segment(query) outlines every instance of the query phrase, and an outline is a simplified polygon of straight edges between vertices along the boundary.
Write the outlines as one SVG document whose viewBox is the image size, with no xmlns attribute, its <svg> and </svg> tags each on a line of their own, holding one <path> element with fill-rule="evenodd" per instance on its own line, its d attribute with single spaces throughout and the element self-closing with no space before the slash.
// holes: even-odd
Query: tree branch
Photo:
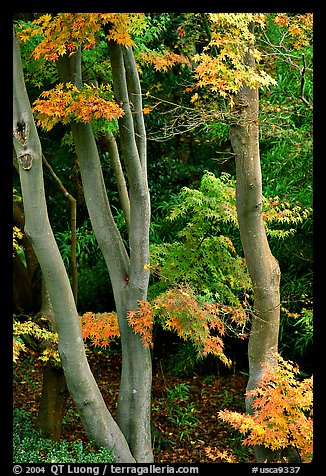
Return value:
<svg viewBox="0 0 326 476">
<path fill-rule="evenodd" d="M 116 102 L 121 104 L 124 111 L 123 117 L 118 120 L 121 139 L 121 147 L 123 158 L 125 162 L 129 181 L 130 190 L 135 191 L 136 195 L 144 189 L 144 179 L 142 167 L 135 134 L 135 126 L 133 118 L 133 114 L 135 107 L 129 98 L 129 94 L 126 77 L 126 73 L 122 49 L 123 47 L 112 40 L 108 42 L 108 46 L 113 78 L 113 86 Z M 137 96 L 136 103 L 137 105 Z"/>
<path fill-rule="evenodd" d="M 117 183 L 118 190 L 120 201 L 127 227 L 128 233 L 129 235 L 130 227 L 130 204 L 128 192 L 126 183 L 120 159 L 118 149 L 115 138 L 112 132 L 108 132 L 107 134 L 103 134 L 103 140 L 108 150 L 112 167 L 114 172 Z"/>
<path fill-rule="evenodd" d="M 303 53 L 302 55 L 303 67 L 300 73 L 301 77 L 301 93 L 300 98 L 308 107 L 312 109 L 312 106 L 309 102 L 304 96 L 305 78 L 306 67 L 305 54 Z"/>
<path fill-rule="evenodd" d="M 131 47 L 123 49 L 123 57 L 125 69 L 129 100 L 134 106 L 133 120 L 135 132 L 135 137 L 139 156 L 142 167 L 146 170 L 146 134 L 144 121 L 142 107 L 142 96 L 138 74 L 133 52 Z"/>
<path fill-rule="evenodd" d="M 102 252 L 107 265 L 114 293 L 117 295 L 118 291 L 124 284 L 125 277 L 128 273 L 129 263 L 127 252 L 120 233 L 115 223 L 107 194 L 98 151 L 91 125 L 73 122 L 71 127 L 79 161 L 84 193 L 85 199 L 95 235 Z M 66 55 L 60 58 L 57 62 L 60 79 L 64 82 L 73 82 L 80 88 L 82 84 L 81 71 L 81 56 L 79 51 L 77 54 L 70 57 Z"/>
<path fill-rule="evenodd" d="M 71 256 L 72 278 L 72 289 L 76 305 L 77 306 L 78 280 L 78 275 L 76 257 L 76 244 L 77 240 L 76 223 L 76 200 L 67 190 L 64 186 L 59 178 L 55 173 L 53 169 L 46 159 L 43 153 L 42 155 L 42 160 L 56 182 L 59 188 L 68 199 L 70 203 L 71 207 Z"/>
</svg>

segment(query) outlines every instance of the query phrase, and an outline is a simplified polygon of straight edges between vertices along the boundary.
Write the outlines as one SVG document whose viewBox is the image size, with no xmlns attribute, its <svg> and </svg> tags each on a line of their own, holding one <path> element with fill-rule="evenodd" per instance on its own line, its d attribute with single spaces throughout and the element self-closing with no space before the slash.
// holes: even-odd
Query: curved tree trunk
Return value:
<svg viewBox="0 0 326 476">
<path fill-rule="evenodd" d="M 145 130 L 142 120 L 142 111 L 139 80 L 131 48 L 127 49 L 112 42 L 109 47 L 116 101 L 123 104 L 124 115 L 119 124 L 122 153 L 128 176 L 130 209 L 129 236 L 129 245 L 130 255 L 128 255 L 113 218 L 105 187 L 98 151 L 90 124 L 72 123 L 71 127 L 79 161 L 85 199 L 95 235 L 104 257 L 109 273 L 114 295 L 120 330 L 122 350 L 122 371 L 118 402 L 117 421 L 130 447 L 132 453 L 137 462 L 153 462 L 151 442 L 151 392 L 152 370 L 150 350 L 143 345 L 139 335 L 134 333 L 126 318 L 129 310 L 137 311 L 139 300 L 146 300 L 148 287 L 149 273 L 145 266 L 149 261 L 149 239 L 150 203 L 147 182 L 146 157 L 146 139 Z M 58 68 L 61 80 L 74 82 L 78 88 L 82 87 L 80 51 L 72 57 L 64 56 L 58 62 Z M 136 111 L 134 120 L 131 110 L 131 98 Z"/>
<path fill-rule="evenodd" d="M 231 125 L 230 130 L 230 137 L 236 160 L 236 189 L 237 211 L 241 240 L 247 267 L 253 283 L 254 293 L 254 305 L 248 349 L 249 367 L 249 380 L 247 386 L 247 391 L 254 389 L 262 378 L 263 362 L 268 362 L 275 367 L 277 363 L 276 353 L 278 349 L 279 315 L 279 291 L 280 273 L 278 263 L 272 255 L 266 237 L 262 215 L 262 189 L 259 150 L 258 127 L 256 122 L 258 114 L 258 95 L 257 90 L 252 90 L 243 85 L 241 92 L 235 98 L 235 106 L 238 110 L 239 118 L 239 125 Z M 269 458 L 262 447 L 254 447 L 257 461 L 263 461 Z M 254 413 L 252 398 L 246 397 L 246 408 L 248 413 Z"/>
<path fill-rule="evenodd" d="M 130 227 L 129 238 L 130 260 L 129 280 L 123 290 L 122 301 L 118 308 L 122 317 L 119 321 L 122 343 L 123 356 L 121 381 L 119 393 L 117 420 L 126 437 L 137 460 L 151 462 L 153 458 L 151 446 L 151 394 L 152 366 L 150 349 L 145 347 L 141 341 L 139 335 L 135 335 L 125 319 L 126 311 L 131 310 L 137 310 L 139 300 L 146 301 L 149 277 L 149 271 L 144 268 L 149 261 L 150 200 L 147 179 L 146 133 L 143 119 L 141 93 L 137 69 L 131 47 L 123 47 L 111 41 L 109 45 L 109 50 L 116 102 L 123 104 L 124 115 L 119 121 L 119 126 L 122 154 L 127 170 L 129 185 L 130 209 Z"/>
<path fill-rule="evenodd" d="M 247 391 L 254 389 L 261 380 L 265 362 L 274 367 L 277 367 L 277 359 L 280 316 L 280 269 L 277 261 L 272 254 L 267 239 L 262 214 L 262 181 L 259 148 L 259 120 L 258 113 L 259 107 L 258 88 L 251 89 L 244 84 L 235 98 L 235 104 L 234 108 L 236 123 L 230 127 L 230 140 L 235 154 L 237 183 L 236 188 L 237 212 L 242 245 L 249 273 L 252 280 L 254 291 L 254 307 L 248 348 L 249 368 L 249 380 L 247 386 Z M 272 462 L 279 461 L 296 462 L 300 462 L 299 455 L 293 447 L 280 452 L 275 452 L 258 444 L 255 448 L 255 454 L 257 462 Z M 248 413 L 254 413 L 253 398 L 246 397 L 246 407 Z M 245 63 L 255 68 L 255 61 L 249 49 Z"/>
<path fill-rule="evenodd" d="M 261 379 L 262 362 L 267 361 L 275 366 L 278 343 L 280 304 L 279 290 L 280 272 L 278 264 L 270 250 L 265 231 L 262 215 L 262 186 L 259 151 L 258 124 L 258 91 L 244 86 L 235 98 L 235 105 L 238 112 L 238 125 L 230 126 L 230 137 L 236 160 L 236 173 L 237 183 L 236 187 L 237 213 L 241 239 L 246 262 L 254 286 L 254 307 L 251 332 L 249 343 L 249 365 L 250 375 L 248 390 L 254 388 Z"/>
<path fill-rule="evenodd" d="M 25 233 L 29 236 L 40 265 L 53 308 L 59 339 L 58 349 L 64 371 L 68 389 L 76 405 L 87 434 L 90 439 L 95 440 L 98 446 L 112 448 L 116 462 L 131 463 L 135 461 L 130 451 L 125 438 L 107 408 L 90 368 L 86 356 L 81 331 L 79 318 L 69 280 L 49 222 L 45 198 L 42 168 L 42 151 L 25 86 L 18 43 L 13 31 L 13 76 L 14 80 L 13 103 L 13 127 L 14 145 L 18 159 L 20 179 L 24 204 L 25 220 Z"/>
<path fill-rule="evenodd" d="M 65 412 L 68 393 L 64 375 L 62 367 L 54 367 L 49 361 L 44 368 L 43 373 L 42 393 L 41 398 L 36 425 L 40 429 L 52 440 L 59 440 L 62 432 L 62 420 Z M 31 276 L 37 268 L 39 264 L 34 252 L 33 248 L 28 238 L 24 235 L 24 242 L 25 254 L 29 256 L 26 269 L 18 256 L 14 256 L 14 311 L 17 307 L 17 303 L 21 303 L 22 307 L 21 311 L 30 312 L 32 307 L 29 304 L 32 298 L 32 280 Z M 55 331 L 55 323 L 52 305 L 43 279 L 42 280 L 42 302 L 40 310 L 32 320 L 37 321 L 44 318 L 48 321 L 50 330 Z M 23 230 L 25 221 L 24 213 L 18 203 L 14 201 L 14 222 Z M 22 293 L 23 289 L 23 299 L 17 300 L 17 292 Z M 17 270 L 21 272 L 17 275 Z M 26 282 L 26 286 L 22 286 Z"/>
<path fill-rule="evenodd" d="M 247 391 L 254 389 L 262 378 L 263 363 L 266 362 L 275 367 L 277 363 L 278 341 L 280 313 L 280 271 L 278 263 L 271 252 L 266 235 L 262 214 L 262 183 L 259 148 L 259 137 L 258 114 L 259 107 L 258 88 L 251 89 L 244 84 L 235 98 L 234 115 L 237 123 L 230 127 L 230 138 L 236 161 L 236 193 L 237 211 L 240 234 L 246 262 L 253 283 L 254 293 L 254 305 L 248 350 L 249 366 L 249 380 L 247 386 Z M 273 462 L 280 456 L 262 446 L 255 446 L 255 454 L 258 462 Z M 246 397 L 246 406 L 248 414 L 254 412 L 252 398 Z M 246 61 L 251 67 L 255 67 L 255 61 L 249 50 Z M 295 461 L 290 455 L 288 460 Z"/>
</svg>

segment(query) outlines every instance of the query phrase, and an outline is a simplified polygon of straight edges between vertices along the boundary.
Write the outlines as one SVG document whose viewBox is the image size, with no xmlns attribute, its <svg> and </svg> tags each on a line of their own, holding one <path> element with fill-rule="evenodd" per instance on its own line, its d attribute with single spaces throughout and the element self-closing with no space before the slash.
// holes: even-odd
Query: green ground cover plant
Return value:
<svg viewBox="0 0 326 476">
<path fill-rule="evenodd" d="M 18 408 L 14 410 L 13 427 L 13 463 L 66 463 L 106 463 L 114 461 L 110 449 L 97 449 L 90 443 L 86 446 L 80 441 L 72 441 L 62 440 L 59 442 L 52 441 L 43 437 L 40 431 L 36 430 L 33 425 L 30 413 Z"/>
</svg>

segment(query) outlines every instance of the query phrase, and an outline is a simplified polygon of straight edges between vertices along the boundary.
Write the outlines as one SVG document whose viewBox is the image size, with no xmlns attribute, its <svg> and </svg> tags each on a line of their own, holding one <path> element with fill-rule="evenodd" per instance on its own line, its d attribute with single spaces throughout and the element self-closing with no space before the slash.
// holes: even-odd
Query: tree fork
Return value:
<svg viewBox="0 0 326 476">
<path fill-rule="evenodd" d="M 115 92 L 122 95 L 115 100 L 123 102 L 125 114 L 119 123 L 122 153 L 126 166 L 129 186 L 130 214 L 129 244 L 130 258 L 114 221 L 105 188 L 101 165 L 95 140 L 90 124 L 71 123 L 71 126 L 79 162 L 85 198 L 94 231 L 108 268 L 113 289 L 120 331 L 122 348 L 122 373 L 118 401 L 117 422 L 124 435 L 137 462 L 153 462 L 153 455 L 151 445 L 151 387 L 152 375 L 150 351 L 143 344 L 139 335 L 134 333 L 127 320 L 127 311 L 138 309 L 138 300 L 146 300 L 149 276 L 149 271 L 144 268 L 149 261 L 149 227 L 150 209 L 145 160 L 141 163 L 139 152 L 147 150 L 140 143 L 145 140 L 144 135 L 136 140 L 135 131 L 140 130 L 141 120 L 135 126 L 133 121 L 121 46 L 111 42 L 109 47 Z M 82 86 L 80 51 L 70 58 L 67 54 L 58 60 L 58 67 L 61 80 L 65 82 L 72 81 L 78 88 Z M 129 276 L 128 284 L 124 279 Z M 134 74 L 131 83 L 136 80 Z"/>
</svg>

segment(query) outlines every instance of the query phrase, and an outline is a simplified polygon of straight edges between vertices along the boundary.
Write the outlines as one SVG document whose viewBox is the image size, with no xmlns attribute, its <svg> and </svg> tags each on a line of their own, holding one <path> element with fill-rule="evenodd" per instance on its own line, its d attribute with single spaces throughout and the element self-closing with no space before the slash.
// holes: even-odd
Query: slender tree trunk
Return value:
<svg viewBox="0 0 326 476">
<path fill-rule="evenodd" d="M 63 371 L 61 367 L 53 367 L 49 361 L 43 370 L 43 380 L 41 400 L 36 424 L 50 439 L 59 440 L 61 436 L 62 428 L 62 421 L 65 411 L 68 393 Z M 25 277 L 28 284 L 27 289 L 23 288 L 27 294 L 27 298 L 31 299 L 32 293 L 32 280 L 29 272 L 31 261 L 34 265 L 35 270 L 39 265 L 33 249 L 26 235 L 24 238 L 24 246 L 28 251 L 29 257 L 33 256 L 33 260 L 29 259 L 29 267 L 25 268 L 19 257 L 14 257 L 21 270 L 19 276 Z M 52 331 L 56 331 L 53 310 L 47 290 L 43 278 L 42 283 L 42 302 L 41 309 L 36 315 L 34 319 L 36 322 L 43 318 L 47 320 Z M 22 230 L 24 228 L 25 220 L 24 213 L 18 203 L 14 202 L 14 220 Z M 16 283 L 14 279 L 14 292 L 17 287 L 20 292 L 21 280 Z M 32 307 L 25 304 L 22 309 L 26 312 Z M 14 277 L 15 279 L 15 266 L 14 268 Z"/>
<path fill-rule="evenodd" d="M 131 47 L 123 47 L 111 41 L 109 45 L 109 50 L 116 102 L 123 104 L 124 115 L 119 121 L 122 155 L 125 162 L 129 181 L 130 213 L 130 230 L 129 237 L 130 259 L 130 270 L 128 283 L 124 288 L 122 299 L 120 315 L 125 316 L 127 310 L 137 310 L 139 300 L 147 300 L 149 273 L 145 268 L 145 264 L 149 262 L 149 246 L 150 200 L 147 181 L 146 135 L 143 118 L 141 92 L 137 69 Z M 127 323 L 125 318 L 121 318 L 120 325 L 123 349 L 122 373 L 119 394 L 117 420 L 125 435 L 132 449 L 134 455 L 140 455 L 142 461 L 152 462 L 153 458 L 151 446 L 151 393 L 152 367 L 150 349 L 143 346 L 139 336 L 134 334 Z"/>
<path fill-rule="evenodd" d="M 103 139 L 106 146 L 109 152 L 111 164 L 113 169 L 117 184 L 120 202 L 124 215 L 128 232 L 129 235 L 130 227 L 130 204 L 128 192 L 126 183 L 119 155 L 117 144 L 114 136 L 112 132 L 108 132 L 107 134 L 103 135 Z"/>
<path fill-rule="evenodd" d="M 149 236 L 150 204 L 147 182 L 146 159 L 146 137 L 143 123 L 139 80 L 131 48 L 127 49 L 111 42 L 109 48 L 116 100 L 122 103 L 125 115 L 119 122 L 122 155 L 125 163 L 128 177 L 130 206 L 129 242 L 130 257 L 128 255 L 119 232 L 114 221 L 106 192 L 98 151 L 90 124 L 72 123 L 71 127 L 78 156 L 85 198 L 93 229 L 107 265 L 114 294 L 121 336 L 122 354 L 122 364 L 121 381 L 118 400 L 117 421 L 130 447 L 132 453 L 137 462 L 153 462 L 153 455 L 151 445 L 151 391 L 152 369 L 150 350 L 143 345 L 139 335 L 134 333 L 126 318 L 128 310 L 138 310 L 138 301 L 146 300 L 148 287 L 149 273 L 145 266 L 149 261 Z M 82 88 L 80 52 L 71 57 L 65 56 L 58 61 L 59 73 L 62 81 L 66 82 L 70 81 Z M 133 98 L 135 121 L 131 111 L 131 94 Z M 128 52 L 125 67 L 123 51 Z"/>
<path fill-rule="evenodd" d="M 46 159 L 44 155 L 42 155 L 43 162 L 56 182 L 59 188 L 63 193 L 70 203 L 71 211 L 71 223 L 70 221 L 71 229 L 71 266 L 72 288 L 76 305 L 77 307 L 78 284 L 78 280 L 77 261 L 76 257 L 77 227 L 77 202 L 75 198 L 70 194 L 64 186 L 59 178 L 56 174 L 51 166 Z"/>
<path fill-rule="evenodd" d="M 279 290 L 280 272 L 277 262 L 271 253 L 267 240 L 261 213 L 262 201 L 262 189 L 259 152 L 258 126 L 253 120 L 257 120 L 258 108 L 258 97 L 257 90 L 251 90 L 243 85 L 241 92 L 235 97 L 235 104 L 239 114 L 239 124 L 230 127 L 230 137 L 236 160 L 236 172 L 237 184 L 236 189 L 237 211 L 241 240 L 247 266 L 254 286 L 254 305 L 248 349 L 249 367 L 249 379 L 247 387 L 247 391 L 256 387 L 262 377 L 263 362 L 268 362 L 275 367 L 277 362 L 276 355 L 278 348 L 279 316 Z M 256 461 L 263 461 L 267 456 L 263 447 L 255 447 Z M 254 413 L 252 398 L 247 397 L 246 402 L 247 413 Z"/>
<path fill-rule="evenodd" d="M 249 343 L 249 359 L 250 375 L 248 390 L 254 388 L 261 379 L 262 362 L 265 361 L 276 365 L 276 355 L 278 348 L 278 342 L 280 303 L 279 291 L 280 273 L 278 264 L 270 250 L 265 231 L 262 215 L 262 186 L 259 151 L 258 124 L 258 89 L 250 89 L 244 85 L 235 99 L 235 103 L 238 115 L 238 124 L 230 126 L 230 137 L 236 160 L 236 166 L 237 188 L 236 192 L 237 206 L 237 212 L 241 239 L 247 266 L 254 286 L 254 306 L 251 333 Z"/>
<path fill-rule="evenodd" d="M 18 159 L 20 179 L 24 203 L 25 219 L 25 233 L 30 239 L 41 267 L 46 285 L 53 307 L 59 339 L 58 348 L 68 388 L 84 425 L 86 433 L 90 439 L 95 440 L 98 446 L 112 448 L 116 462 L 131 463 L 135 461 L 130 451 L 125 438 L 107 408 L 91 371 L 86 356 L 81 331 L 79 318 L 69 280 L 49 222 L 45 198 L 42 168 L 42 151 L 25 86 L 18 43 L 14 31 L 13 38 L 13 76 L 14 80 L 13 103 L 13 127 L 14 145 Z"/>
<path fill-rule="evenodd" d="M 254 286 L 254 305 L 248 351 L 249 363 L 249 379 L 247 387 L 248 391 L 255 388 L 262 378 L 263 363 L 266 362 L 276 367 L 277 361 L 280 309 L 280 271 L 278 263 L 271 252 L 266 235 L 262 215 L 262 183 L 259 148 L 258 105 L 258 88 L 251 89 L 244 84 L 235 98 L 234 110 L 236 123 L 230 127 L 230 139 L 235 154 L 237 186 L 236 190 L 237 212 L 242 244 L 247 265 Z M 268 462 L 275 461 L 280 456 L 262 446 L 255 446 L 255 454 L 258 462 Z M 254 411 L 252 398 L 246 397 L 246 404 L 247 411 L 251 415 Z M 254 68 L 255 62 L 249 50 L 246 63 Z"/>
</svg>

